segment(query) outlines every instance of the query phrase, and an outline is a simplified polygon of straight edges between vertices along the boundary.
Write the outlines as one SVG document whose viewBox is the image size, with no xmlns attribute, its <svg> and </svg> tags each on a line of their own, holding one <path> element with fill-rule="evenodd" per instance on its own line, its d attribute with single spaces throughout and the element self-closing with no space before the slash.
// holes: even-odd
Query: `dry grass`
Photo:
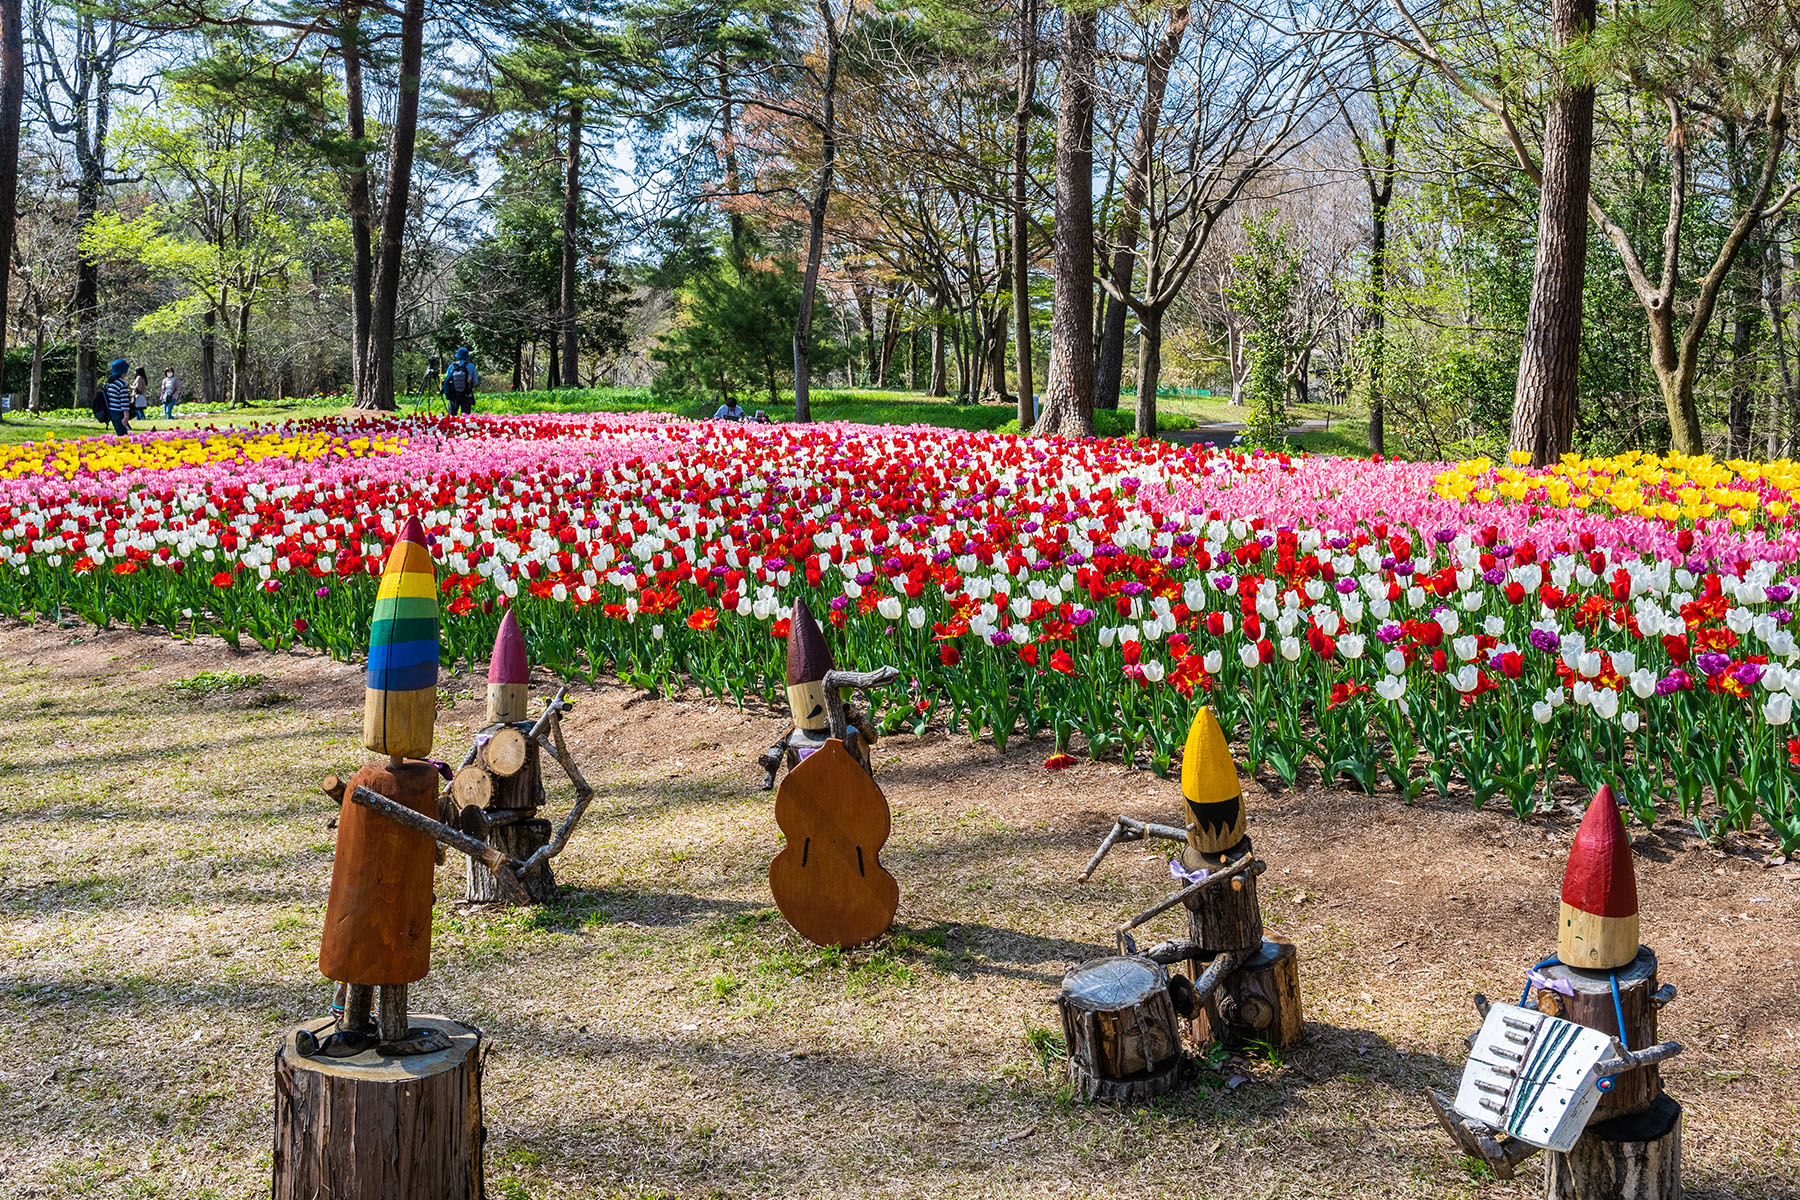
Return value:
<svg viewBox="0 0 1800 1200">
<path fill-rule="evenodd" d="M 882 743 L 877 756 L 896 820 L 884 857 L 904 892 L 896 932 L 849 954 L 821 951 L 794 936 L 770 905 L 765 872 L 778 837 L 752 759 L 780 727 L 773 714 L 603 690 L 583 694 L 571 741 L 603 793 L 557 869 L 564 897 L 541 910 L 464 912 L 455 865 L 439 871 L 432 975 L 415 989 L 415 1006 L 477 1023 L 493 1044 L 484 1084 L 490 1191 L 505 1198 L 557 1196 L 1522 1196 L 1540 1191 L 1534 1164 L 1512 1186 L 1485 1182 L 1451 1148 L 1414 1097 L 1457 1070 L 1472 989 L 1505 995 L 1549 945 L 1567 823 L 1525 829 L 1497 814 L 1306 790 L 1252 798 L 1270 930 L 1300 945 L 1309 1040 L 1276 1060 L 1214 1057 L 1197 1089 L 1141 1111 L 1075 1104 L 1042 1053 L 1064 965 L 1104 952 L 1109 928 L 1165 891 L 1160 854 L 1126 846 L 1085 886 L 1072 881 L 1113 811 L 1168 817 L 1174 785 L 1100 764 L 1049 775 L 1029 742 L 1004 755 L 939 736 Z M 0 1196 L 245 1197 L 268 1194 L 272 1048 L 285 1027 L 328 1003 L 315 961 L 334 838 L 317 777 L 359 765 L 359 671 L 310 656 L 243 656 L 134 634 L 0 627 L 0 714 L 13 730 L 0 769 Z M 1800 1170 L 1796 869 L 1760 867 L 1753 847 L 1719 857 L 1672 829 L 1642 840 L 1646 932 L 1682 993 L 1664 1029 L 1693 1048 L 1667 1074 L 1687 1112 L 1686 1173 L 1691 1197 L 1792 1197 Z M 438 748 L 453 757 L 479 716 L 468 681 L 454 681 Z"/>
</svg>

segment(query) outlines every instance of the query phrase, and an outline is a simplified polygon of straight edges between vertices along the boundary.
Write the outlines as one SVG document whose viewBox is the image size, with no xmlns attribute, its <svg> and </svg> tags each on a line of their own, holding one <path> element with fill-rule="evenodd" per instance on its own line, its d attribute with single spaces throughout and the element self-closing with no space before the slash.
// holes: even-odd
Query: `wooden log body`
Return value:
<svg viewBox="0 0 1800 1200">
<path fill-rule="evenodd" d="M 388 1057 L 375 1048 L 345 1059 L 308 1058 L 298 1054 L 294 1035 L 303 1028 L 322 1038 L 330 1031 L 330 1020 L 315 1020 L 288 1032 L 275 1056 L 274 1200 L 479 1200 L 483 1195 L 483 1127 L 481 1106 L 482 1034 L 478 1029 L 441 1016 L 414 1015 L 412 1024 L 438 1030 L 449 1038 L 450 1048 L 416 1056 Z"/>
<path fill-rule="evenodd" d="M 521 863 L 550 841 L 552 830 L 551 822 L 540 817 L 490 825 L 483 839 L 491 846 Z M 467 862 L 465 899 L 471 903 L 510 902 L 511 898 L 502 893 L 494 872 L 485 864 L 468 857 Z M 545 861 L 521 879 L 527 895 L 535 903 L 547 902 L 556 896 L 557 886 L 549 861 Z"/>
<path fill-rule="evenodd" d="M 541 752 L 538 743 L 525 738 L 515 729 L 507 726 L 507 732 L 518 734 L 518 740 L 523 746 L 515 745 L 511 738 L 492 738 L 477 751 L 476 764 L 489 772 L 492 779 L 492 795 L 486 806 L 495 810 L 537 809 L 545 804 L 545 794 L 541 764 Z M 504 773 L 495 767 L 509 767 Z"/>
<path fill-rule="evenodd" d="M 483 730 L 479 737 L 475 761 L 498 779 L 512 776 L 524 770 L 535 746 L 527 737 L 525 731 L 514 725 L 501 725 Z"/>
<path fill-rule="evenodd" d="M 1273 1047 L 1282 1048 L 1296 1044 L 1305 1036 L 1300 992 L 1297 949 L 1292 944 L 1266 940 L 1221 981 L 1217 989 L 1201 1003 L 1194 1016 L 1186 1023 L 1192 1046 L 1204 1047 L 1214 1042 L 1233 1048 L 1255 1040 L 1265 1040 Z M 1198 981 L 1211 958 L 1188 961 L 1189 976 Z"/>
<path fill-rule="evenodd" d="M 1553 980 L 1566 980 L 1574 995 L 1565 996 L 1554 990 L 1538 989 L 1534 1000 L 1538 1009 L 1619 1038 L 1609 972 L 1585 970 L 1554 963 L 1539 973 Z M 1634 960 L 1616 971 L 1620 1005 L 1625 1021 L 1625 1048 L 1640 1051 L 1657 1043 L 1657 1004 L 1651 999 L 1658 987 L 1656 956 L 1650 948 L 1641 946 Z M 1595 1123 L 1648 1109 L 1661 1093 L 1660 1070 L 1655 1063 L 1620 1073 L 1612 1089 L 1603 1096 L 1592 1119 Z"/>
<path fill-rule="evenodd" d="M 1190 938 L 1213 955 L 1223 952 L 1254 952 L 1263 945 L 1263 927 L 1257 891 L 1255 871 L 1245 867 L 1227 883 L 1207 888 L 1183 902 L 1189 913 Z M 1205 870 L 1214 871 L 1254 851 L 1251 839 L 1246 837 L 1226 851 L 1215 853 L 1199 853 L 1190 845 L 1183 849 L 1182 864 L 1188 871 Z"/>
<path fill-rule="evenodd" d="M 1590 1124 L 1574 1147 L 1567 1154 L 1546 1154 L 1545 1200 L 1678 1200 L 1681 1196 L 1681 1106 L 1663 1093 L 1644 1111 Z"/>
<path fill-rule="evenodd" d="M 1115 956 L 1090 961 L 1068 969 L 1058 999 L 1068 1050 L 1070 1079 L 1085 1098 L 1127 1102 L 1139 1101 L 1169 1092 L 1180 1084 L 1182 1057 L 1178 1017 L 1170 991 L 1168 974 L 1161 965 L 1140 956 Z"/>
<path fill-rule="evenodd" d="M 436 842 L 348 799 L 361 786 L 434 819 L 438 813 L 438 773 L 431 763 L 410 761 L 366 765 L 350 779 L 339 815 L 337 844 L 320 955 L 320 972 L 333 981 L 370 985 L 406 984 L 422 979 L 428 972 Z"/>
</svg>

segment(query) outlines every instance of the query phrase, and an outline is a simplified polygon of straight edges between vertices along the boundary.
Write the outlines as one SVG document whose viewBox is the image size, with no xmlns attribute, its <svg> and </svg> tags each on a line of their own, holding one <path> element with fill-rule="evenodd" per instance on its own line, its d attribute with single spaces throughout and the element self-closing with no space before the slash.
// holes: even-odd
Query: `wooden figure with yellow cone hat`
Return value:
<svg viewBox="0 0 1800 1200">
<path fill-rule="evenodd" d="M 1121 955 L 1139 954 L 1131 931 L 1178 903 L 1188 912 L 1188 937 L 1159 944 L 1141 955 L 1163 965 L 1186 964 L 1191 982 L 1191 1012 L 1185 1012 L 1190 1039 L 1199 1044 L 1215 1042 L 1233 1045 L 1259 1039 L 1277 1047 L 1294 1044 L 1304 1035 L 1295 946 L 1265 939 L 1256 882 L 1266 865 L 1255 857 L 1238 772 L 1224 732 L 1210 706 L 1200 708 L 1189 726 L 1181 767 L 1184 825 L 1179 828 L 1121 816 L 1081 876 L 1088 879 L 1112 846 L 1120 841 L 1160 838 L 1184 843 L 1180 857 L 1169 863 L 1170 874 L 1183 887 L 1174 896 L 1124 925 L 1117 934 Z"/>
</svg>

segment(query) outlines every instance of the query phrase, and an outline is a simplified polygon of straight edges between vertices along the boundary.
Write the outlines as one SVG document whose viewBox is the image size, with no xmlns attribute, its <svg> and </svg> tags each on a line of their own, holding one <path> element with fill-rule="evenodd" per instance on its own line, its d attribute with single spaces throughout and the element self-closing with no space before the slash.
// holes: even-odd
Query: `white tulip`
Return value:
<svg viewBox="0 0 1800 1200">
<path fill-rule="evenodd" d="M 1246 642 L 1239 647 L 1238 655 L 1243 666 L 1248 669 L 1255 669 L 1260 663 L 1258 647 L 1255 643 Z"/>
<path fill-rule="evenodd" d="M 1623 677 L 1629 676 L 1633 673 L 1636 667 L 1635 655 L 1631 650 L 1614 650 L 1611 654 L 1613 671 Z"/>
<path fill-rule="evenodd" d="M 880 598 L 877 603 L 877 611 L 885 619 L 891 621 L 896 620 L 901 616 L 903 609 L 903 604 L 897 596 L 887 595 Z"/>
<path fill-rule="evenodd" d="M 1647 699 L 1655 694 L 1657 679 L 1655 673 L 1647 669 L 1640 669 L 1630 672 L 1629 679 L 1629 685 L 1634 695 L 1641 699 Z"/>
<path fill-rule="evenodd" d="M 1203 668 L 1208 675 L 1217 675 L 1222 668 L 1223 659 L 1222 654 L 1218 649 L 1213 649 L 1205 654 L 1203 658 Z"/>
<path fill-rule="evenodd" d="M 1629 733 L 1634 733 L 1640 728 L 1641 720 L 1639 713 L 1634 710 L 1625 712 L 1620 719 L 1622 727 Z"/>
<path fill-rule="evenodd" d="M 1538 701 L 1533 704 L 1532 713 L 1536 722 L 1540 724 L 1548 723 L 1551 719 L 1553 714 L 1553 707 L 1546 702 Z"/>
<path fill-rule="evenodd" d="M 1286 637 L 1280 641 L 1280 652 L 1283 658 L 1291 662 L 1296 661 L 1300 658 L 1302 645 L 1298 638 Z"/>
<path fill-rule="evenodd" d="M 1375 689 L 1382 698 L 1391 702 L 1400 699 L 1405 693 L 1407 689 L 1407 683 L 1404 677 L 1397 675 L 1388 675 L 1375 683 Z"/>
<path fill-rule="evenodd" d="M 1478 639 L 1471 635 L 1464 635 L 1454 639 L 1452 645 L 1453 650 L 1462 661 L 1469 662 L 1475 658 L 1479 649 Z"/>
<path fill-rule="evenodd" d="M 1598 689 L 1594 694 L 1592 702 L 1594 710 L 1604 719 L 1611 720 L 1617 716 L 1619 711 L 1619 698 L 1616 690 L 1609 688 Z"/>
<path fill-rule="evenodd" d="M 1382 658 L 1386 670 L 1395 675 L 1403 675 L 1407 667 L 1406 657 L 1399 649 L 1388 649 Z"/>
<path fill-rule="evenodd" d="M 1784 692 L 1770 694 L 1762 708 L 1764 720 L 1771 725 L 1778 726 L 1787 724 L 1791 719 L 1793 708 L 1793 699 Z"/>
<path fill-rule="evenodd" d="M 1347 633 L 1338 640 L 1338 650 L 1346 659 L 1353 660 L 1361 659 L 1365 650 L 1366 640 L 1363 634 Z"/>
<path fill-rule="evenodd" d="M 1151 659 L 1142 663 L 1143 676 L 1148 681 L 1154 683 L 1160 683 L 1165 677 L 1166 670 L 1161 660 Z"/>
<path fill-rule="evenodd" d="M 916 630 L 921 628 L 925 625 L 927 618 L 927 613 L 922 607 L 914 606 L 908 609 L 906 615 L 910 627 Z"/>
</svg>

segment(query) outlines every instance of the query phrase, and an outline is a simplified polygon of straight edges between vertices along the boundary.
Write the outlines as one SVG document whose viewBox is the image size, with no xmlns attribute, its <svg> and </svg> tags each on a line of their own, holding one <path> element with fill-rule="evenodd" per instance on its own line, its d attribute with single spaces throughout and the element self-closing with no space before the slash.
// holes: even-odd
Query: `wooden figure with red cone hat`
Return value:
<svg viewBox="0 0 1800 1200">
<path fill-rule="evenodd" d="M 1658 1042 L 1657 1014 L 1676 994 L 1672 985 L 1658 985 L 1655 953 L 1639 943 L 1639 902 L 1630 844 L 1611 786 L 1602 786 L 1592 799 L 1574 836 L 1565 868 L 1558 917 L 1558 953 L 1526 971 L 1525 987 L 1517 1005 L 1489 1004 L 1483 995 L 1474 997 L 1483 1020 L 1455 1099 L 1428 1087 L 1424 1095 L 1436 1118 L 1464 1152 L 1487 1163 L 1499 1178 L 1511 1178 L 1518 1162 L 1541 1149 L 1547 1150 L 1547 1200 L 1580 1200 L 1601 1196 L 1623 1200 L 1669 1200 L 1680 1195 L 1680 1105 L 1662 1091 L 1658 1062 L 1682 1051 L 1679 1042 Z"/>
</svg>

